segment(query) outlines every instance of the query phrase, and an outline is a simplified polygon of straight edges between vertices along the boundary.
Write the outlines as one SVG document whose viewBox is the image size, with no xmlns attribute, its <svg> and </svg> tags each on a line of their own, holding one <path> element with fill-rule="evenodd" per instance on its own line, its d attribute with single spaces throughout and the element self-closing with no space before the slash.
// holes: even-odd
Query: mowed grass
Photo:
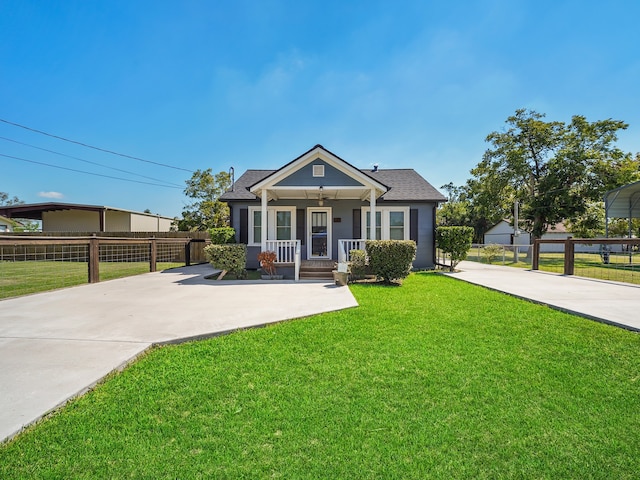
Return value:
<svg viewBox="0 0 640 480">
<path fill-rule="evenodd" d="M 36 261 L 14 262 L 0 261 L 0 299 L 23 295 L 83 284 L 88 282 L 88 267 L 86 262 L 50 261 Z M 100 281 L 141 274 L 149 272 L 149 262 L 100 262 Z M 157 271 L 185 265 L 183 263 L 161 262 L 157 264 Z"/>
<path fill-rule="evenodd" d="M 640 472 L 640 337 L 634 333 L 579 318 L 436 274 L 412 274 L 401 287 L 351 285 L 360 307 L 246 331 L 195 343 L 157 348 L 126 369 L 0 449 L 0 478 L 261 478 L 332 479 L 519 478 L 632 479 Z"/>
<path fill-rule="evenodd" d="M 640 257 L 636 252 L 629 263 L 629 253 L 610 253 L 609 264 L 604 264 L 600 255 L 596 253 L 576 253 L 574 260 L 574 275 L 598 279 L 628 283 L 640 284 Z M 544 252 L 540 254 L 539 265 L 540 270 L 558 273 L 564 273 L 564 253 Z M 522 253 L 519 257 L 519 262 L 515 262 L 513 252 L 506 252 L 504 259 L 500 254 L 491 264 L 531 269 L 531 258 Z M 466 260 L 487 263 L 486 258 L 482 256 L 482 250 L 478 257 L 478 248 L 473 248 Z"/>
</svg>

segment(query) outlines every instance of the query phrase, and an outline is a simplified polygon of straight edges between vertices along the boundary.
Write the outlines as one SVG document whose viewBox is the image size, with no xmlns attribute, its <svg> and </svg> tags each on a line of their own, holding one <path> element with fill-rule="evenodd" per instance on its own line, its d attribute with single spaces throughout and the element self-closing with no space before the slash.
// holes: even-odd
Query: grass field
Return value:
<svg viewBox="0 0 640 480">
<path fill-rule="evenodd" d="M 0 299 L 40 292 L 88 283 L 88 267 L 86 262 L 43 261 L 12 262 L 0 261 Z M 100 281 L 149 272 L 149 262 L 100 262 Z M 183 263 L 157 263 L 157 271 L 183 266 Z"/>
<path fill-rule="evenodd" d="M 610 264 L 604 264 L 600 255 L 596 253 L 575 253 L 574 275 L 606 280 L 640 284 L 640 256 L 635 252 L 630 263 L 628 253 L 611 253 L 609 258 Z M 560 273 L 564 273 L 564 253 L 544 253 L 540 253 L 539 270 Z M 503 259 L 502 255 L 495 259 L 491 264 L 511 266 L 521 268 L 531 268 L 531 258 L 521 253 L 519 259 L 520 261 L 516 263 L 512 252 L 506 251 Z M 487 260 L 477 248 L 473 248 L 466 260 L 487 263 Z"/>
<path fill-rule="evenodd" d="M 148 355 L 0 449 L 0 478 L 180 478 L 413 479 L 440 478 L 633 479 L 640 470 L 640 335 L 572 316 L 433 273 L 412 274 L 400 288 L 369 284 L 350 286 L 361 307 L 181 345 L 153 349 Z"/>
</svg>

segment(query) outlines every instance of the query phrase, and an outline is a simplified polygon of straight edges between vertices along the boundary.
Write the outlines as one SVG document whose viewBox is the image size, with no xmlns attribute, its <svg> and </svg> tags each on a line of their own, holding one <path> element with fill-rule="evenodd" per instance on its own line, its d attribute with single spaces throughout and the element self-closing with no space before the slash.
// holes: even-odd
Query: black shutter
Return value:
<svg viewBox="0 0 640 480">
<path fill-rule="evenodd" d="M 249 233 L 248 230 L 248 208 L 244 208 L 239 210 L 240 216 L 240 226 L 239 239 L 241 244 L 248 244 Z"/>
<path fill-rule="evenodd" d="M 419 212 L 418 209 L 410 209 L 410 239 L 418 243 L 418 216 Z"/>
<path fill-rule="evenodd" d="M 296 239 L 299 239 L 301 241 L 301 245 L 305 245 L 306 236 L 305 215 L 305 209 L 296 209 Z"/>
<path fill-rule="evenodd" d="M 361 210 L 359 209 L 353 209 L 353 226 L 352 224 L 353 230 L 353 234 L 352 238 L 355 239 L 361 239 L 362 237 L 361 218 Z"/>
</svg>

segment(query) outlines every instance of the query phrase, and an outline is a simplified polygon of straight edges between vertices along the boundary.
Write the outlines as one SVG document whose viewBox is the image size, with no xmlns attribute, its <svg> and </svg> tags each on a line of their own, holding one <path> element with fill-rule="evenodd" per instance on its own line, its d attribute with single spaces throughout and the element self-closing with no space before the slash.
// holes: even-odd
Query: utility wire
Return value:
<svg viewBox="0 0 640 480">
<path fill-rule="evenodd" d="M 80 158 L 33 145 L 12 139 L 6 137 L 0 136 L 0 139 L 25 146 L 58 155 L 77 160 L 83 162 L 117 171 L 159 182 L 165 183 L 168 185 L 173 185 L 177 187 L 181 187 L 179 185 L 159 179 L 139 174 L 125 170 Z"/>
<path fill-rule="evenodd" d="M 1 122 L 31 131 L 37 133 L 61 140 L 96 150 L 115 155 L 160 166 L 177 170 L 185 171 L 190 173 L 194 172 L 191 170 L 162 163 L 152 161 L 129 155 L 90 145 L 77 141 L 72 140 L 29 127 L 0 118 L 0 122 Z"/>
<path fill-rule="evenodd" d="M 59 166 L 37 161 L 22 158 L 4 154 L 0 153 L 0 157 L 4 157 L 21 161 L 60 169 L 84 174 L 113 179 L 135 183 L 150 185 L 168 188 L 173 188 L 180 189 L 183 187 L 179 187 L 171 185 L 166 185 L 129 179 L 118 177 L 95 173 Z"/>
</svg>

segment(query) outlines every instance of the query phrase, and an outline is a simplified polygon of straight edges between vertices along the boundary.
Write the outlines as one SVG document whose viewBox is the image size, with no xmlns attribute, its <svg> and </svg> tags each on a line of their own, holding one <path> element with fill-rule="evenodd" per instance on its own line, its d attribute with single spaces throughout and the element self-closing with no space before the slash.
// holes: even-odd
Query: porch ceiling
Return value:
<svg viewBox="0 0 640 480">
<path fill-rule="evenodd" d="M 333 187 L 329 186 L 317 187 L 272 187 L 267 189 L 267 195 L 269 200 L 330 200 L 347 200 L 349 199 L 366 200 L 370 199 L 371 189 L 363 187 L 349 187 L 339 186 Z M 382 192 L 376 192 L 378 195 Z"/>
</svg>

